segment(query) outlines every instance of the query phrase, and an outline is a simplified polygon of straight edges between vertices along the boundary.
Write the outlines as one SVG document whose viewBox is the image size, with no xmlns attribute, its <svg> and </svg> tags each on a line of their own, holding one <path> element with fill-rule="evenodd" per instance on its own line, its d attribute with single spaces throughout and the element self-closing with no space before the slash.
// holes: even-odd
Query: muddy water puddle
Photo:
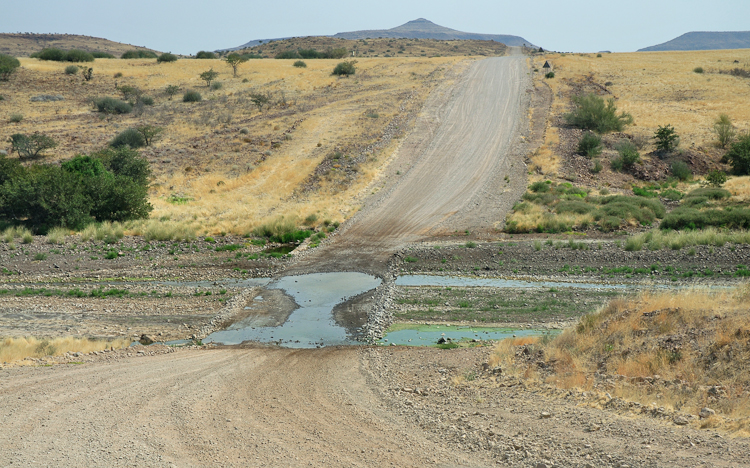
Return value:
<svg viewBox="0 0 750 468">
<path fill-rule="evenodd" d="M 224 330 L 213 333 L 203 340 L 204 343 L 238 344 L 248 341 L 271 343 L 286 347 L 299 348 L 310 348 L 335 345 L 358 344 L 356 330 L 349 329 L 336 321 L 333 314 L 334 308 L 348 299 L 374 289 L 381 284 L 381 280 L 372 276 L 360 273 L 336 272 L 284 277 L 267 285 L 266 292 L 256 296 L 248 307 L 248 316 Z M 287 315 L 283 309 L 276 314 L 269 314 L 268 298 L 279 292 L 273 290 L 280 290 L 293 301 L 292 311 Z M 258 308 L 258 313 L 253 313 L 254 308 Z"/>
</svg>

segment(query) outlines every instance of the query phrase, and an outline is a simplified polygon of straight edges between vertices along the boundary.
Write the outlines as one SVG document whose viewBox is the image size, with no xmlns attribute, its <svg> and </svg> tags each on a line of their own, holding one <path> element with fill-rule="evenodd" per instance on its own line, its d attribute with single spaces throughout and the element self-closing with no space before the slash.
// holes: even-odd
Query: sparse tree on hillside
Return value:
<svg viewBox="0 0 750 468">
<path fill-rule="evenodd" d="M 270 97 L 269 94 L 251 93 L 250 95 L 250 99 L 258 108 L 261 112 L 263 107 L 268 105 L 270 101 Z"/>
<path fill-rule="evenodd" d="M 20 62 L 14 57 L 4 54 L 0 54 L 0 81 L 8 81 L 12 73 L 14 73 L 19 66 L 20 68 Z"/>
<path fill-rule="evenodd" d="M 150 146 L 153 141 L 157 139 L 159 135 L 163 132 L 163 128 L 150 125 L 137 126 L 136 129 L 143 137 L 145 142 L 145 146 Z"/>
<path fill-rule="evenodd" d="M 210 70 L 204 72 L 199 75 L 202 80 L 206 81 L 207 85 L 207 87 L 210 87 L 212 81 L 216 79 L 216 78 L 219 74 L 220 73 L 216 72 L 211 68 Z"/>
<path fill-rule="evenodd" d="M 31 135 L 20 134 L 13 134 L 8 141 L 11 143 L 11 153 L 14 151 L 18 152 L 20 159 L 30 159 L 43 156 L 42 154 L 45 150 L 54 148 L 58 145 L 52 138 L 40 133 L 36 132 Z"/>
<path fill-rule="evenodd" d="M 176 85 L 169 85 L 165 88 L 165 92 L 167 95 L 169 100 L 172 100 L 172 97 L 178 93 L 180 89 L 180 87 Z"/>
<path fill-rule="evenodd" d="M 223 59 L 233 70 L 233 76 L 236 77 L 237 73 L 238 66 L 243 63 L 248 61 L 248 58 L 239 54 L 235 53 L 231 53 Z"/>
</svg>

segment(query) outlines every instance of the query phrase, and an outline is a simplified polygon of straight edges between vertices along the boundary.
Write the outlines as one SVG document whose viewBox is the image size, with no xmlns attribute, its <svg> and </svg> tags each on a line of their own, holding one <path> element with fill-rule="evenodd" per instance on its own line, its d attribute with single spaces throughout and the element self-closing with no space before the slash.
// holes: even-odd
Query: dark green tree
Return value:
<svg viewBox="0 0 750 468">
<path fill-rule="evenodd" d="M 240 65 L 248 61 L 248 58 L 242 55 L 235 53 L 229 53 L 223 60 L 232 68 L 234 77 L 237 77 L 237 70 Z"/>
<path fill-rule="evenodd" d="M 657 152 L 663 154 L 672 152 L 679 144 L 679 137 L 674 129 L 675 128 L 668 124 L 664 126 L 659 126 L 654 135 L 654 139 L 656 143 L 656 148 Z"/>
<path fill-rule="evenodd" d="M 200 74 L 199 77 L 207 83 L 207 87 L 210 87 L 212 81 L 216 79 L 217 76 L 218 78 L 219 73 L 214 71 L 213 71 L 212 67 L 211 69 Z"/>
</svg>

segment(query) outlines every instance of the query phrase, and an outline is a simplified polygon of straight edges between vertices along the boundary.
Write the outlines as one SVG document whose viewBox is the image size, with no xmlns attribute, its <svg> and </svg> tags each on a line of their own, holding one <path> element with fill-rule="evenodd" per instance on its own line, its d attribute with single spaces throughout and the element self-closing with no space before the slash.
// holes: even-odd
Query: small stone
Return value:
<svg viewBox="0 0 750 468">
<path fill-rule="evenodd" d="M 707 418 L 716 414 L 714 410 L 707 407 L 705 407 L 700 410 L 699 415 L 700 418 L 703 419 Z"/>
<path fill-rule="evenodd" d="M 548 412 L 541 412 L 540 417 L 542 419 L 547 419 L 551 418 L 552 415 Z"/>
</svg>

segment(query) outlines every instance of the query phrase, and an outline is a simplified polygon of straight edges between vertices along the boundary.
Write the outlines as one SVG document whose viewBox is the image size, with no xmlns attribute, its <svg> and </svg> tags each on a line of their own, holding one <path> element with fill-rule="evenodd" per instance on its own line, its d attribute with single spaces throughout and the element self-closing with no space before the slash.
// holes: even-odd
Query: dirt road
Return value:
<svg viewBox="0 0 750 468">
<path fill-rule="evenodd" d="M 525 166 L 520 158 L 510 158 L 509 154 L 521 126 L 527 89 L 530 85 L 525 56 L 515 55 L 476 61 L 455 86 L 437 90 L 428 100 L 412 132 L 402 145 L 385 179 L 376 183 L 379 191 L 366 199 L 362 210 L 344 228 L 336 241 L 312 254 L 294 269 L 352 269 L 378 272 L 378 266 L 401 247 L 418 240 L 449 232 L 488 228 L 503 218 L 525 188 Z"/>
</svg>

